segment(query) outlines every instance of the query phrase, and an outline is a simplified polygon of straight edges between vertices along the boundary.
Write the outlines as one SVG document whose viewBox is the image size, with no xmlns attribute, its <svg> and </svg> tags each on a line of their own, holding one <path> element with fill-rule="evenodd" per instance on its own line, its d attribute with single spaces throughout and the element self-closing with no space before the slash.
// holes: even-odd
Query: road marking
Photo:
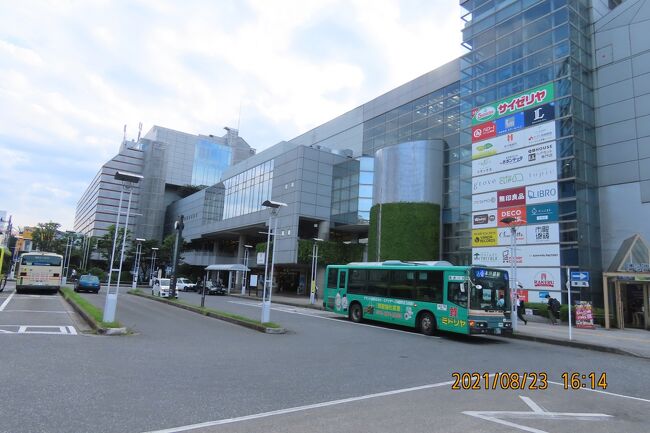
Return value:
<svg viewBox="0 0 650 433">
<path fill-rule="evenodd" d="M 598 393 L 612 396 L 646 402 L 650 404 L 650 399 L 646 399 L 637 397 L 614 393 L 601 390 L 590 389 L 586 388 L 581 388 L 578 390 L 582 391 L 586 391 Z M 564 384 L 559 382 L 549 381 L 547 382 L 560 386 L 564 386 Z"/>
<path fill-rule="evenodd" d="M 3 311 L 7 305 L 13 297 L 14 296 L 16 292 L 12 292 L 5 300 L 0 307 L 0 311 Z"/>
<path fill-rule="evenodd" d="M 14 331 L 4 329 L 0 329 L 0 333 L 5 334 L 33 334 L 56 335 L 79 335 L 74 327 L 75 326 L 66 325 L 62 326 L 58 325 L 8 325 L 2 324 L 0 327 L 7 328 L 18 328 Z"/>
<path fill-rule="evenodd" d="M 234 423 L 285 414 L 338 405 L 353 402 L 394 395 L 410 392 L 447 386 L 453 384 L 453 380 L 439 383 L 432 384 L 383 392 L 361 396 L 342 399 L 302 406 L 243 416 L 189 425 L 168 429 L 159 430 L 147 432 L 148 433 L 170 433 L 186 431 L 207 427 Z"/>
<path fill-rule="evenodd" d="M 68 314 L 68 312 L 66 311 L 56 311 L 38 310 L 4 310 L 4 312 L 12 312 L 31 313 L 49 313 L 64 314 Z"/>
<path fill-rule="evenodd" d="M 438 339 L 443 338 L 438 336 L 428 336 L 412 331 L 408 331 L 383 327 L 375 325 L 360 323 L 355 323 L 345 320 L 341 320 L 344 316 L 333 317 L 329 317 L 313 314 L 301 312 L 296 310 L 292 311 L 287 309 L 273 307 L 270 309 L 287 313 L 311 317 L 321 319 L 334 321 L 335 322 L 344 324 L 369 327 L 373 329 L 378 329 L 402 333 L 428 338 L 434 338 Z M 237 301 L 228 301 L 228 302 L 247 306 L 261 308 L 261 303 L 256 303 Z M 308 310 L 307 308 L 302 310 Z"/>
<path fill-rule="evenodd" d="M 547 431 L 534 428 L 504 420 L 503 418 L 513 418 L 527 420 L 568 420 L 591 421 L 599 421 L 610 420 L 614 416 L 598 413 L 584 413 L 552 412 L 543 409 L 528 397 L 519 396 L 532 410 L 530 412 L 518 411 L 463 411 L 462 413 L 466 415 L 511 427 L 531 433 L 548 433 Z"/>
</svg>

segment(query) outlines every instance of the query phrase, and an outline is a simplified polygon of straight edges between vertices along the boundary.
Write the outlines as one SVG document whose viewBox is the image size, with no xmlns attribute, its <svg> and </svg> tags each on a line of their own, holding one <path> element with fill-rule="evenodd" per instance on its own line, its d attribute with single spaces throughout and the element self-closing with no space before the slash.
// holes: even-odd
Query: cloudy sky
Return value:
<svg viewBox="0 0 650 433">
<path fill-rule="evenodd" d="M 52 220 L 72 230 L 76 203 L 102 164 L 117 153 L 126 123 L 128 138 L 136 138 L 139 121 L 143 123 L 143 134 L 154 124 L 190 133 L 224 135 L 223 126 L 239 127 L 241 136 L 258 151 L 302 133 L 461 55 L 460 38 L 460 10 L 457 0 L 181 0 L 79 0 L 23 1 L 0 0 L 0 209 L 13 216 L 14 226 L 24 226 Z"/>
</svg>

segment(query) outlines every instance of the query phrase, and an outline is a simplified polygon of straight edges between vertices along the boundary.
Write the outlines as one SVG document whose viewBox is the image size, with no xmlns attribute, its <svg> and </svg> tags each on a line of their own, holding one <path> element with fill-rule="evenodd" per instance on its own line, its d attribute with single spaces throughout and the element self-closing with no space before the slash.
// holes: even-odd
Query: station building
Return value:
<svg viewBox="0 0 650 433">
<path fill-rule="evenodd" d="M 650 55 L 650 0 L 467 0 L 461 2 L 465 55 L 390 91 L 299 136 L 277 144 L 224 169 L 217 180 L 201 191 L 173 202 L 166 208 L 165 229 L 169 233 L 177 216 L 185 215 L 184 237 L 191 245 L 184 257 L 189 264 L 242 263 L 245 247 L 265 242 L 269 211 L 260 205 L 268 199 L 288 204 L 279 211 L 276 253 L 278 288 L 292 292 L 307 283 L 313 238 L 322 239 L 330 257 L 355 260 L 447 260 L 455 264 L 477 263 L 511 269 L 511 243 L 516 243 L 517 280 L 527 289 L 523 293 L 528 302 L 543 301 L 547 293 L 567 302 L 563 293 L 569 270 L 587 272 L 592 277 L 575 292 L 575 298 L 603 305 L 603 272 L 613 264 L 631 270 L 619 280 L 606 282 L 618 288 L 608 291 L 608 300 L 619 299 L 620 315 L 628 317 L 648 303 L 647 271 L 650 260 L 646 247 L 640 254 L 622 254 L 619 248 L 643 243 L 650 235 Z"/>
</svg>

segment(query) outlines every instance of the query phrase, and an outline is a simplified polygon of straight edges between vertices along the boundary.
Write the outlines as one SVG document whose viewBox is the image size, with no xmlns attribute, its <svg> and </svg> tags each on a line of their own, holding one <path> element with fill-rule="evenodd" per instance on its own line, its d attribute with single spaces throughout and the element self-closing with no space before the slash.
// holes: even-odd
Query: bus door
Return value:
<svg viewBox="0 0 650 433">
<path fill-rule="evenodd" d="M 439 315 L 438 322 L 440 329 L 453 332 L 468 333 L 468 310 L 467 308 L 469 296 L 469 288 L 465 270 L 445 271 L 444 311 L 438 311 Z"/>
<path fill-rule="evenodd" d="M 348 273 L 348 269 L 338 269 L 338 275 L 336 293 L 334 301 L 334 307 L 336 311 L 343 312 L 347 312 L 348 308 L 347 297 Z"/>
<path fill-rule="evenodd" d="M 347 283 L 348 273 L 347 269 L 343 269 L 332 267 L 328 267 L 324 297 L 325 307 L 328 309 L 341 311 L 340 307 L 341 297 L 347 292 Z M 337 303 L 337 298 L 339 302 Z"/>
</svg>

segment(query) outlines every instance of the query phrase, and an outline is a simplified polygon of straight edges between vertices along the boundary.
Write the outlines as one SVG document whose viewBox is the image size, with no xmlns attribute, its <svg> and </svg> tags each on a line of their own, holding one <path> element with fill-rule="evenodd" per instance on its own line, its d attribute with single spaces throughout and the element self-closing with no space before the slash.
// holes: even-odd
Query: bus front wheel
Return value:
<svg viewBox="0 0 650 433">
<path fill-rule="evenodd" d="M 419 317 L 418 325 L 421 332 L 425 335 L 431 336 L 435 333 L 436 329 L 436 321 L 434 316 L 430 313 L 425 311 Z"/>
<path fill-rule="evenodd" d="M 353 303 L 350 307 L 349 313 L 349 317 L 353 322 L 358 323 L 362 322 L 363 318 L 363 312 L 360 304 L 356 303 Z"/>
</svg>

